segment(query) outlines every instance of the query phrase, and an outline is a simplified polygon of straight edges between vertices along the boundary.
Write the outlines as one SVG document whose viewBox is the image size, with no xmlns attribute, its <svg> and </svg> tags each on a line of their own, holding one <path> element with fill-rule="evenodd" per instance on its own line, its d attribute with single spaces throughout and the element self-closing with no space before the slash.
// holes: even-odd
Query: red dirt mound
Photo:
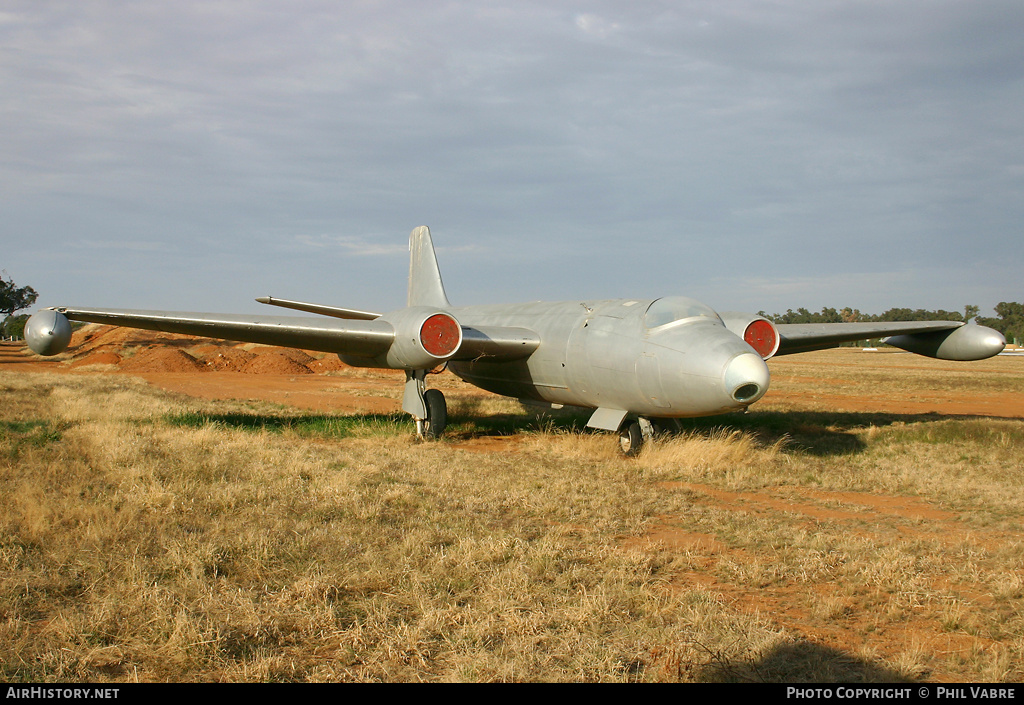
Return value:
<svg viewBox="0 0 1024 705">
<path fill-rule="evenodd" d="M 248 364 L 258 356 L 250 352 L 239 348 L 228 347 L 218 349 L 204 357 L 205 362 L 214 370 L 219 371 L 240 371 Z"/>
<path fill-rule="evenodd" d="M 250 347 L 248 352 L 258 355 L 271 354 L 281 355 L 301 365 L 306 365 L 316 359 L 314 356 L 302 350 L 289 348 L 284 348 L 269 346 Z"/>
<path fill-rule="evenodd" d="M 348 368 L 336 355 L 328 355 L 322 358 L 314 360 L 306 366 L 315 373 L 323 373 L 337 371 Z"/>
<path fill-rule="evenodd" d="M 127 372 L 164 373 L 204 371 L 241 372 L 252 374 L 293 375 L 321 374 L 346 369 L 346 365 L 335 355 L 302 350 L 215 340 L 151 331 L 88 323 L 74 331 L 64 365 L 75 368 L 90 365 L 113 365 Z"/>
<path fill-rule="evenodd" d="M 97 324 L 88 324 L 73 333 L 72 339 L 69 350 L 73 357 L 77 357 L 101 347 L 107 347 L 117 349 L 138 346 L 148 346 L 171 340 L 180 340 L 182 336 L 127 328 L 121 328 Z"/>
<path fill-rule="evenodd" d="M 280 352 L 259 354 L 241 369 L 242 372 L 253 374 L 277 374 L 281 375 L 312 374 L 311 369 Z"/>
<path fill-rule="evenodd" d="M 168 348 L 156 347 L 150 349 L 142 350 L 120 364 L 123 370 L 135 372 L 196 372 L 209 370 L 208 366 L 178 348 Z"/>
<path fill-rule="evenodd" d="M 71 363 L 71 367 L 79 367 L 89 365 L 119 365 L 121 358 L 119 354 L 109 351 L 100 351 L 96 351 L 77 358 Z"/>
</svg>

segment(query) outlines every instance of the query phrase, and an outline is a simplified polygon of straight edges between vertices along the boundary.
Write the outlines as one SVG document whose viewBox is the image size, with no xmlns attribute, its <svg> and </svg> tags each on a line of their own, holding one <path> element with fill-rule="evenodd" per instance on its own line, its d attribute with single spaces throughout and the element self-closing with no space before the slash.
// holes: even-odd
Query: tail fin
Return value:
<svg viewBox="0 0 1024 705">
<path fill-rule="evenodd" d="M 419 226 L 412 231 L 410 237 L 410 263 L 407 306 L 433 306 L 441 308 L 450 308 L 451 304 L 446 297 L 428 226 Z"/>
</svg>

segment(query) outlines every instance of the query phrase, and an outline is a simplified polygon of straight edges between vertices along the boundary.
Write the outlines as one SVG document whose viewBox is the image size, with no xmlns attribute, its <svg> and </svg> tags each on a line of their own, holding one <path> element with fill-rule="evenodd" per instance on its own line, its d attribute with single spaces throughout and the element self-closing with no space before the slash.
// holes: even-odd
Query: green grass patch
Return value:
<svg viewBox="0 0 1024 705">
<path fill-rule="evenodd" d="M 389 436 L 407 431 L 409 424 L 408 417 L 402 413 L 382 414 L 330 415 L 318 414 L 295 415 L 256 413 L 216 413 L 187 412 L 165 415 L 165 421 L 172 426 L 190 428 L 203 428 L 209 426 L 256 432 L 265 431 L 282 433 L 289 432 L 305 438 L 335 439 L 352 437 Z"/>
<path fill-rule="evenodd" d="M 279 412 L 236 412 L 216 413 L 192 411 L 165 415 L 163 420 L 171 426 L 187 428 L 201 428 L 212 426 L 243 431 L 292 433 L 304 438 L 338 439 L 353 437 L 397 436 L 413 434 L 415 426 L 412 418 L 406 413 L 333 415 L 327 414 L 293 414 L 283 409 Z M 486 436 L 500 436 L 534 432 L 578 432 L 584 429 L 590 412 L 578 411 L 539 416 L 533 413 L 476 415 L 471 412 L 459 412 L 450 416 L 444 437 L 455 440 Z"/>
<path fill-rule="evenodd" d="M 4 453 L 9 459 L 14 460 L 18 458 L 26 448 L 43 448 L 51 444 L 60 442 L 65 426 L 46 420 L 19 420 L 17 421 L 0 421 L 0 453 Z"/>
</svg>

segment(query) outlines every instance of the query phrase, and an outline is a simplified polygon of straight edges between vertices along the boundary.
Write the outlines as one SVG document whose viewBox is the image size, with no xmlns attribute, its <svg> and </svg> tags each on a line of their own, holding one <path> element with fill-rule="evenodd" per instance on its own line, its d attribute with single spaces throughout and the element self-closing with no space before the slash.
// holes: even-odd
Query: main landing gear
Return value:
<svg viewBox="0 0 1024 705">
<path fill-rule="evenodd" d="M 680 427 L 677 419 L 665 419 L 661 418 L 653 420 L 643 417 L 639 417 L 635 419 L 627 419 L 619 431 L 619 446 L 622 453 L 628 457 L 634 457 L 639 454 L 644 444 L 652 440 L 656 434 L 678 432 Z"/>
<path fill-rule="evenodd" d="M 417 437 L 423 439 L 436 439 L 442 435 L 447 425 L 447 406 L 445 398 L 442 392 L 436 389 L 425 389 L 425 380 L 426 370 L 406 371 L 406 382 L 403 400 L 403 409 L 412 415 L 416 423 Z"/>
<path fill-rule="evenodd" d="M 442 435 L 447 425 L 447 407 L 445 398 L 442 392 L 436 389 L 429 389 L 424 391 L 424 399 L 427 411 L 427 418 L 422 421 L 424 427 L 422 433 L 417 434 L 426 439 L 436 439 Z M 419 419 L 417 423 L 418 428 L 420 423 Z"/>
</svg>

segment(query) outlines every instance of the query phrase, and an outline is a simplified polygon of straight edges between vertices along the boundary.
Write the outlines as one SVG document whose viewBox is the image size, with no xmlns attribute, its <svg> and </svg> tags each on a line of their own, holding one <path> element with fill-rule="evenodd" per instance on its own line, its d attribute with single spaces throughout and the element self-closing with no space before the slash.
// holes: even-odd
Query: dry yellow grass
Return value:
<svg viewBox="0 0 1024 705">
<path fill-rule="evenodd" d="M 0 665 L 3 679 L 23 681 L 253 681 L 286 680 L 492 681 L 915 680 L 1010 681 L 1024 677 L 1024 569 L 1021 534 L 1024 426 L 1020 421 L 856 418 L 771 411 L 701 424 L 649 446 L 635 461 L 618 456 L 608 435 L 576 431 L 561 421 L 519 424 L 502 452 L 472 452 L 457 439 L 474 436 L 473 424 L 519 412 L 510 402 L 452 395 L 457 440 L 422 444 L 383 418 L 353 433 L 244 428 L 225 421 L 179 423 L 189 411 L 224 419 L 241 412 L 270 420 L 297 412 L 268 405 L 188 400 L 124 377 L 3 373 L 0 448 Z"/>
</svg>

